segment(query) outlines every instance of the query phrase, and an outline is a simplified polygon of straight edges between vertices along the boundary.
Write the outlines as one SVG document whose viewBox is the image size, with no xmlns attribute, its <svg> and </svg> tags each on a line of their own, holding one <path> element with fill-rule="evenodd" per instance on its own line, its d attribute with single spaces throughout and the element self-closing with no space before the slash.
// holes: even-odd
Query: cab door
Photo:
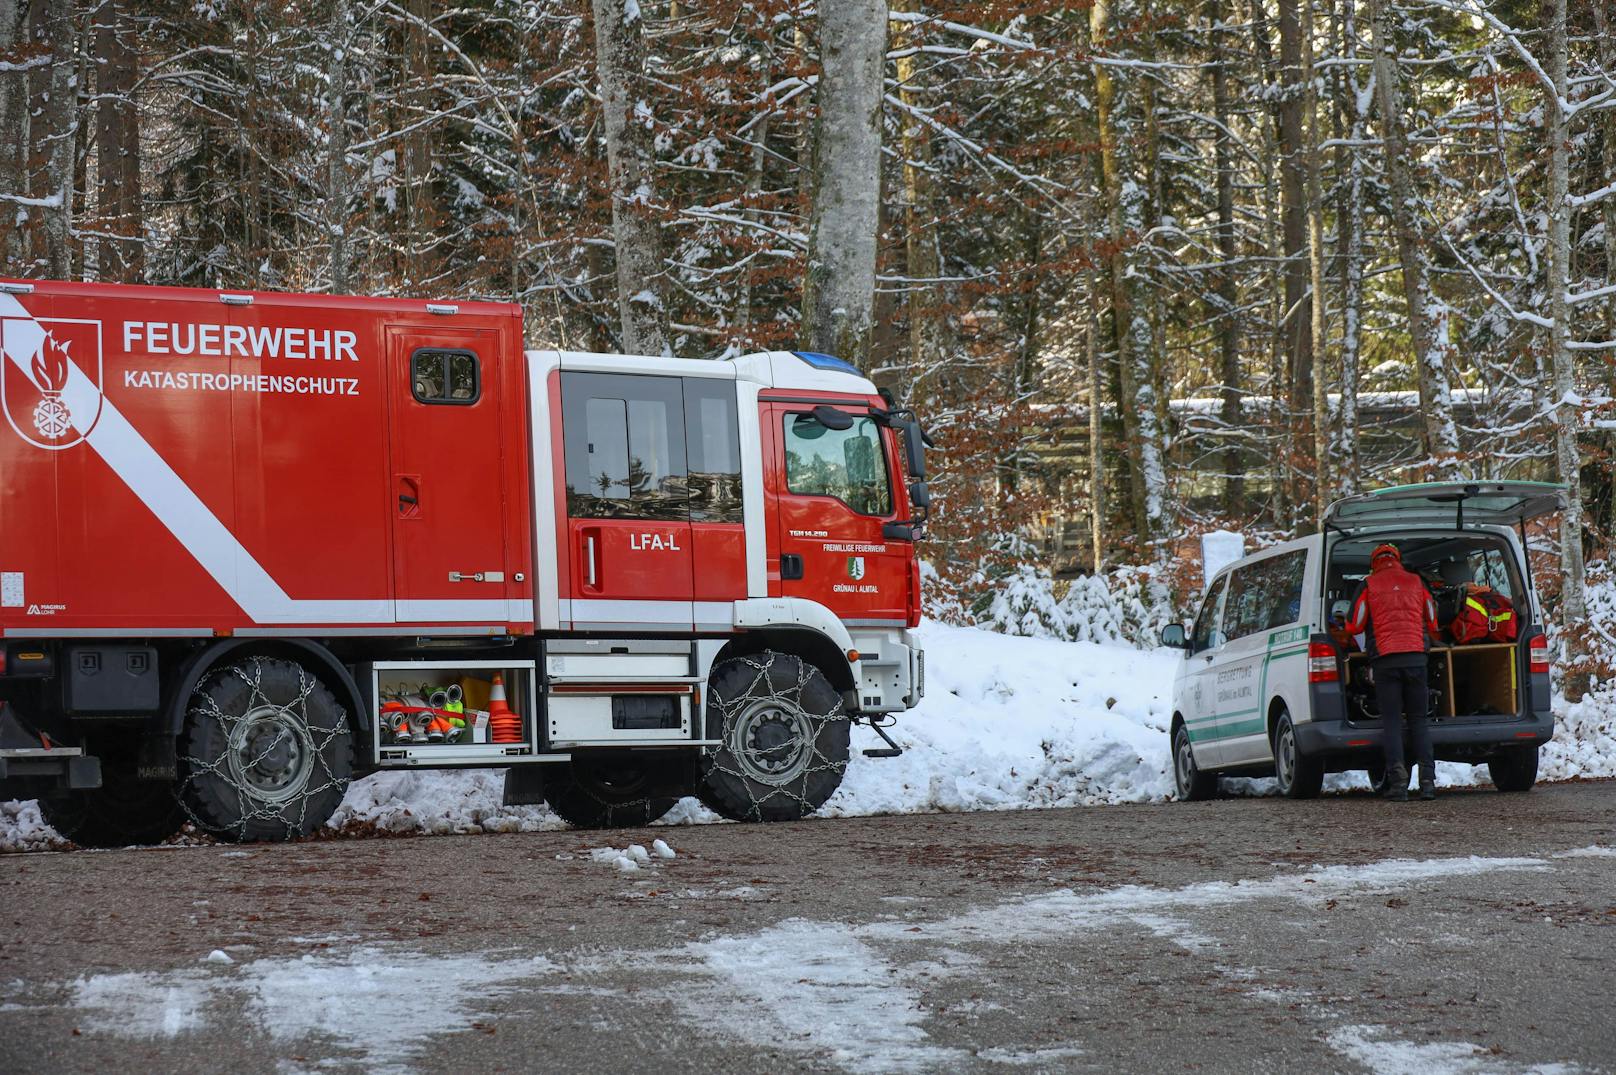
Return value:
<svg viewBox="0 0 1616 1075">
<path fill-rule="evenodd" d="M 867 404 L 837 404 L 853 420 L 847 429 L 830 429 L 813 415 L 815 403 L 763 404 L 768 489 L 774 505 L 776 555 L 771 564 L 771 585 L 777 576 L 780 596 L 807 598 L 831 609 L 846 622 L 903 626 L 907 621 L 911 544 L 886 538 L 882 527 L 906 508 L 895 466 L 895 435 L 870 417 Z"/>
<path fill-rule="evenodd" d="M 437 331 L 390 325 L 385 336 L 392 388 L 390 450 L 392 467 L 393 565 L 396 619 L 400 622 L 460 621 L 496 624 L 509 620 L 506 597 L 514 582 L 506 568 L 506 499 L 503 451 L 499 334 L 492 330 Z"/>
<path fill-rule="evenodd" d="M 566 482 L 566 515 L 563 535 L 570 576 L 561 617 L 580 629 L 692 630 L 693 626 L 694 567 L 682 378 L 668 376 L 565 371 L 560 375 Z"/>
</svg>

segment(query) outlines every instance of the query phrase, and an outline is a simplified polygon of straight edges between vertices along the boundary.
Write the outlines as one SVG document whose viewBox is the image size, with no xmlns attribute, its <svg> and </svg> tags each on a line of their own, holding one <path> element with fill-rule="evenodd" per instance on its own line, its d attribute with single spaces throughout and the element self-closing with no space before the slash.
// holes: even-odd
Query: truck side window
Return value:
<svg viewBox="0 0 1616 1075">
<path fill-rule="evenodd" d="M 784 419 L 786 476 L 788 490 L 795 494 L 838 498 L 859 514 L 883 516 L 892 512 L 892 498 L 879 427 L 868 417 L 856 418 L 847 430 L 829 430 L 810 414 L 787 414 Z"/>
<path fill-rule="evenodd" d="M 428 404 L 472 405 L 480 399 L 480 363 L 475 352 L 456 349 L 422 348 L 414 351 L 411 358 L 412 393 L 417 401 Z"/>
<path fill-rule="evenodd" d="M 1198 653 L 1221 643 L 1214 636 L 1221 601 L 1226 585 L 1227 577 L 1217 581 L 1204 600 L 1195 622 L 1191 638 L 1191 653 Z"/>
<path fill-rule="evenodd" d="M 680 379 L 668 377 L 578 373 L 562 375 L 563 417 L 568 514 L 575 518 L 616 518 L 682 521 L 689 517 L 688 479 L 686 472 L 684 402 Z"/>
<path fill-rule="evenodd" d="M 743 523 L 743 510 L 736 387 L 732 381 L 687 377 L 684 382 L 685 433 L 689 451 L 689 503 L 691 520 L 696 521 Z"/>
</svg>

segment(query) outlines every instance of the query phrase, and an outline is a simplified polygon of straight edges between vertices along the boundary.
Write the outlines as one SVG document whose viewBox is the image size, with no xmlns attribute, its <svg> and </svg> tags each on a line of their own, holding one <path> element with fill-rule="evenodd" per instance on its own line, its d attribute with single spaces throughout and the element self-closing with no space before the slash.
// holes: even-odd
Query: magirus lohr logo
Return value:
<svg viewBox="0 0 1616 1075">
<path fill-rule="evenodd" d="M 103 374 L 100 321 L 42 318 L 0 318 L 0 350 L 5 356 L 0 373 L 0 406 L 13 430 L 28 443 L 47 450 L 61 450 L 75 446 L 88 436 L 101 415 Z"/>
</svg>

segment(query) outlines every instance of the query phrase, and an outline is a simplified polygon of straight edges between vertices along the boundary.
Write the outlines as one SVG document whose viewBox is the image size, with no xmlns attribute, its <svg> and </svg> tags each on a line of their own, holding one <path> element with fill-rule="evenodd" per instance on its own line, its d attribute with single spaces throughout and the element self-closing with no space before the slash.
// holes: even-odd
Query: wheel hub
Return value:
<svg viewBox="0 0 1616 1075">
<path fill-rule="evenodd" d="M 283 708 L 265 705 L 252 710 L 241 719 L 231 733 L 231 747 L 228 758 L 238 785 L 255 798 L 271 802 L 283 801 L 301 793 L 307 785 L 316 753 L 303 724 Z"/>
<path fill-rule="evenodd" d="M 750 707 L 735 720 L 731 737 L 732 750 L 746 776 L 764 783 L 777 785 L 786 783 L 802 775 L 809 766 L 813 750 L 814 730 L 811 719 L 799 708 L 781 699 L 766 699 Z"/>
</svg>

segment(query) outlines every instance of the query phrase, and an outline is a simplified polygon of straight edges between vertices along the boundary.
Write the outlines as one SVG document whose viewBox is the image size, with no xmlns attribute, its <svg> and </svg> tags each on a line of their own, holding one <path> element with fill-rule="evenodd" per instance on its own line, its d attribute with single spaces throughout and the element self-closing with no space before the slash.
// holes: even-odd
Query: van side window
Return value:
<svg viewBox="0 0 1616 1075">
<path fill-rule="evenodd" d="M 1472 551 L 1468 557 L 1471 576 L 1475 582 L 1489 587 L 1506 598 L 1513 599 L 1511 580 L 1502 551 L 1494 548 Z"/>
<path fill-rule="evenodd" d="M 1205 598 L 1195 622 L 1191 638 L 1190 649 L 1191 654 L 1203 651 L 1221 643 L 1214 636 L 1221 600 L 1226 587 L 1227 576 L 1216 581 Z"/>
<path fill-rule="evenodd" d="M 689 517 L 683 388 L 679 379 L 653 376 L 575 373 L 562 375 L 562 402 L 568 515 L 575 518 L 613 518 L 682 521 Z"/>
<path fill-rule="evenodd" d="M 1222 627 L 1230 641 L 1263 631 L 1285 626 L 1301 618 L 1301 597 L 1306 565 L 1306 550 L 1292 552 L 1253 563 L 1237 569 L 1231 576 L 1229 597 L 1226 601 Z"/>
</svg>

